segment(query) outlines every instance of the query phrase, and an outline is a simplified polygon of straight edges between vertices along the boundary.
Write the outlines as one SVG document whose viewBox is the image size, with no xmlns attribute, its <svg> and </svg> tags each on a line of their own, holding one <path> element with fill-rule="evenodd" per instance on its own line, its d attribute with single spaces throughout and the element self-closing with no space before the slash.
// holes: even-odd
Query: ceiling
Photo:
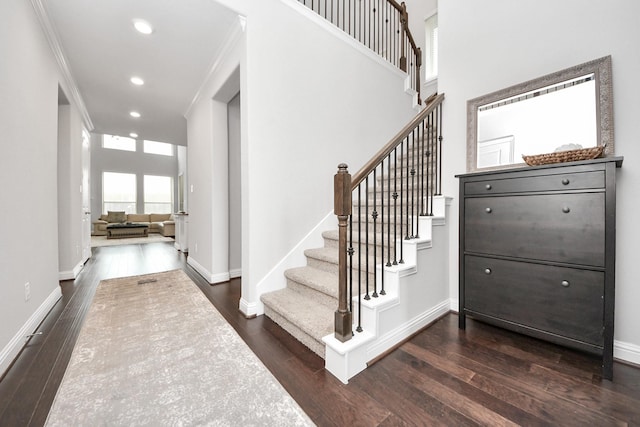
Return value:
<svg viewBox="0 0 640 427">
<path fill-rule="evenodd" d="M 84 102 L 95 132 L 126 136 L 134 131 L 140 138 L 186 145 L 186 122 L 184 115 L 212 67 L 215 58 L 237 19 L 237 14 L 212 0 L 41 0 L 67 62 L 68 69 Z M 140 34 L 133 27 L 133 19 L 142 19 L 149 22 L 155 30 L 151 35 Z M 146 84 L 137 87 L 129 81 L 132 76 L 141 77 Z M 136 119 L 129 115 L 129 111 L 138 111 L 142 116 Z"/>
</svg>

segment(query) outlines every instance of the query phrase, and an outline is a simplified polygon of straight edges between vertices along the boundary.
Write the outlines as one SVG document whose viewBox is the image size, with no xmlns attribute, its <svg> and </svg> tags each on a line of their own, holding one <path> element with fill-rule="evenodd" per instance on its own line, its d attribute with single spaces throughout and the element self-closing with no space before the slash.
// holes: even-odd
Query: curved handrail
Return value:
<svg viewBox="0 0 640 427">
<path fill-rule="evenodd" d="M 430 98 L 429 104 L 410 122 L 366 163 L 361 169 L 352 176 L 351 185 L 354 190 L 380 163 L 384 159 L 424 120 L 428 115 L 432 113 L 437 106 L 441 104 L 444 99 L 444 94 L 438 94 L 437 96 Z"/>
</svg>

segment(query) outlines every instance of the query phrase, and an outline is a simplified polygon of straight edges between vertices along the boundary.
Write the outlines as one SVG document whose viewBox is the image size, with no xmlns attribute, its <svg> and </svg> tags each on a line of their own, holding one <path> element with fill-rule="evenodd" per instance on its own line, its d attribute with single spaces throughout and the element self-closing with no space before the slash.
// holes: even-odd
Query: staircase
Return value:
<svg viewBox="0 0 640 427">
<path fill-rule="evenodd" d="M 409 30 L 406 6 L 393 0 L 350 2 L 317 1 L 298 0 L 304 5 L 349 34 L 407 74 L 404 91 L 415 94 L 414 105 L 423 110 L 352 177 L 343 163 L 334 178 L 334 213 L 338 218 L 338 229 L 322 231 L 323 246 L 304 250 L 307 265 L 285 270 L 286 285 L 277 290 L 265 291 L 260 297 L 266 315 L 325 360 L 325 367 L 343 382 L 364 369 L 368 363 L 450 310 L 447 284 L 448 234 L 445 222 L 447 199 L 440 195 L 440 163 L 443 137 L 436 133 L 442 122 L 442 95 L 434 95 L 423 105 L 420 93 L 420 71 L 422 55 Z M 314 242 L 319 242 L 319 232 L 323 227 L 316 226 L 311 233 Z M 440 236 L 437 250 L 433 250 L 432 236 Z M 301 246 L 292 251 L 301 262 Z"/>
<path fill-rule="evenodd" d="M 364 199 L 353 198 L 352 216 L 362 218 L 362 227 L 367 227 L 370 232 L 368 246 L 363 235 L 359 246 L 356 234 L 353 244 L 355 248 L 354 257 L 358 257 L 358 246 L 364 260 L 368 247 L 369 263 L 372 267 L 368 274 L 370 288 L 368 294 L 380 294 L 368 300 L 360 299 L 365 303 L 360 313 L 367 318 L 366 312 L 380 305 L 401 304 L 398 300 L 402 281 L 414 280 L 420 269 L 417 252 L 432 248 L 432 226 L 445 226 L 445 197 L 434 197 L 431 208 L 433 214 L 419 217 L 420 224 L 407 225 L 400 213 L 400 203 L 395 206 L 395 215 L 390 206 L 383 224 L 378 223 L 374 228 L 371 218 L 374 207 L 374 200 L 379 211 L 381 201 L 389 199 L 389 192 L 403 185 L 408 194 L 418 185 L 407 178 L 411 167 L 416 164 L 418 157 L 426 157 L 425 146 L 418 143 L 416 138 L 406 149 L 402 155 L 398 157 L 395 165 L 388 165 L 385 169 L 368 188 L 368 207 Z M 285 271 L 286 288 L 263 294 L 261 298 L 267 316 L 321 357 L 325 359 L 327 339 L 331 339 L 334 331 L 334 314 L 338 306 L 338 256 L 339 238 L 337 229 L 322 232 L 324 247 L 305 249 L 306 265 Z M 361 328 L 363 332 L 354 334 L 373 338 L 380 337 L 380 325 L 372 324 L 365 318 L 361 324 L 357 322 L 358 310 L 354 309 L 354 332 Z M 410 209 L 420 209 L 420 201 L 407 196 L 401 201 L 403 216 Z M 363 270 L 360 274 L 361 292 L 365 295 L 366 274 Z M 386 266 L 388 255 L 392 250 L 391 259 L 403 260 L 396 265 Z M 383 245 L 394 237 L 394 228 L 396 239 L 391 250 Z M 420 236 L 406 240 L 406 229 L 413 235 L 417 229 Z M 386 280 L 384 296 L 380 292 L 383 273 Z M 403 276 L 399 283 L 394 283 L 393 275 Z M 406 296 L 405 304 L 411 303 L 411 296 Z M 357 299 L 357 286 L 352 297 Z M 374 268 L 378 270 L 377 276 L 373 272 Z M 378 282 L 374 290 L 374 279 Z M 429 187 L 427 193 L 434 193 Z M 450 308 L 447 303 L 445 313 Z M 424 306 L 428 310 L 434 307 Z M 446 236 L 441 240 L 446 243 Z"/>
</svg>

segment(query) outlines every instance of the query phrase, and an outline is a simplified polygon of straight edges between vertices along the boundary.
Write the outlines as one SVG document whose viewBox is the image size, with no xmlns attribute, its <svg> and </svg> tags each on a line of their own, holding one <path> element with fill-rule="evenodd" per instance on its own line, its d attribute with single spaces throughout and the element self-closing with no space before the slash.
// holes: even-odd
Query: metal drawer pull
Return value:
<svg viewBox="0 0 640 427">
<path fill-rule="evenodd" d="M 561 283 L 562 286 L 565 287 L 569 287 L 570 285 L 569 281 L 563 280 Z"/>
<path fill-rule="evenodd" d="M 491 213 L 492 211 L 492 209 L 488 207 L 488 208 L 485 209 L 486 214 L 487 213 Z"/>
<path fill-rule="evenodd" d="M 484 187 L 488 190 L 491 190 L 492 188 L 493 187 L 489 184 L 488 184 Z"/>
<path fill-rule="evenodd" d="M 563 213 L 568 213 L 570 212 L 570 208 L 567 206 L 566 206 L 562 208 Z"/>
<path fill-rule="evenodd" d="M 490 268 L 486 268 L 484 271 L 486 275 L 487 274 L 488 275 L 492 273 L 492 270 Z"/>
<path fill-rule="evenodd" d="M 565 177 L 562 181 L 563 186 L 564 185 L 568 185 L 570 182 L 570 180 L 566 178 Z"/>
</svg>

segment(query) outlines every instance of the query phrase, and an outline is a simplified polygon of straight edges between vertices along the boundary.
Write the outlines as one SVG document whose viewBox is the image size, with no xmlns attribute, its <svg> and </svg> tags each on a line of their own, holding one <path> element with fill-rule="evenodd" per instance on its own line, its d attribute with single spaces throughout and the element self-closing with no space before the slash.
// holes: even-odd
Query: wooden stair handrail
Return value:
<svg viewBox="0 0 640 427">
<path fill-rule="evenodd" d="M 430 101 L 426 107 L 378 152 L 357 172 L 352 176 L 351 183 L 352 190 L 356 188 L 381 162 L 385 158 L 417 127 L 419 123 L 423 121 L 444 99 L 444 94 L 439 94 L 434 97 L 432 97 L 427 101 Z"/>
</svg>

